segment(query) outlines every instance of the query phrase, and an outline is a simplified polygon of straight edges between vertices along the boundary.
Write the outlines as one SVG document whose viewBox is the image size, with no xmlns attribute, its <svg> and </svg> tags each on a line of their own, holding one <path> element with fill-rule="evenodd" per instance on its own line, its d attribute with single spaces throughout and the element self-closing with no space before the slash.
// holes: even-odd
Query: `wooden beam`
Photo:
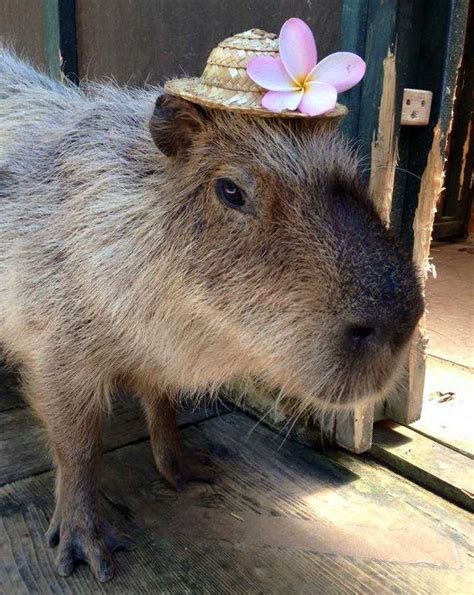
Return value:
<svg viewBox="0 0 474 595">
<path fill-rule="evenodd" d="M 355 53 L 363 58 L 367 59 L 365 55 L 366 47 L 367 13 L 368 15 L 369 0 L 343 0 L 342 4 L 341 27 L 341 51 L 347 51 Z M 354 88 L 340 95 L 339 101 L 348 107 L 349 113 L 343 121 L 341 128 L 346 135 L 352 138 L 356 139 L 358 135 L 360 107 L 362 88 L 362 84 L 354 86 Z"/>
<path fill-rule="evenodd" d="M 76 21 L 75 0 L 43 0 L 43 37 L 45 61 L 48 73 L 54 78 L 61 79 L 67 78 L 74 82 L 78 83 L 78 68 L 76 34 Z"/>
<path fill-rule="evenodd" d="M 403 475 L 443 497 L 469 510 L 474 512 L 474 473 L 471 459 L 407 427 L 399 426 L 390 422 L 381 422 L 374 427 L 374 443 L 369 453 L 378 460 L 382 461 Z"/>
<path fill-rule="evenodd" d="M 372 436 L 374 421 L 374 405 L 370 403 L 362 403 L 355 406 L 351 411 L 339 413 L 337 418 L 335 434 L 336 442 L 341 446 L 355 453 L 360 453 L 364 452 L 370 448 L 372 444 Z"/>
<path fill-rule="evenodd" d="M 395 55 L 389 49 L 383 63 L 383 77 L 382 92 L 380 101 L 378 126 L 374 134 L 371 146 L 371 171 L 369 183 L 369 191 L 383 221 L 389 226 L 395 177 L 396 166 L 398 161 L 398 131 L 401 119 L 397 118 L 396 101 L 397 94 L 396 89 L 397 84 Z"/>
<path fill-rule="evenodd" d="M 397 103 L 396 66 L 395 56 L 398 0 L 370 0 L 367 4 L 358 1 L 353 9 L 343 4 L 343 25 L 350 28 L 356 26 L 350 22 L 351 13 L 357 8 L 355 15 L 360 19 L 365 19 L 364 25 L 366 29 L 364 55 L 368 61 L 368 69 L 362 83 L 360 94 L 354 104 L 358 109 L 357 127 L 353 120 L 349 127 L 348 132 L 357 131 L 357 144 L 362 157 L 372 156 L 370 179 L 371 189 L 376 197 L 379 210 L 387 223 L 390 217 L 394 175 L 397 158 L 397 133 L 399 126 L 400 110 Z M 375 416 L 374 405 L 369 403 L 363 403 L 356 406 L 351 413 L 342 412 L 336 416 L 335 437 L 337 444 L 354 452 L 360 453 L 370 448 L 372 437 L 372 428 Z M 355 47 L 361 43 L 361 37 L 352 33 L 345 38 Z"/>
<path fill-rule="evenodd" d="M 411 163 L 414 168 L 423 163 L 421 181 L 416 186 L 413 180 L 407 183 L 404 209 L 405 221 L 401 227 L 409 226 L 412 233 L 407 235 L 405 230 L 405 243 L 411 247 L 414 261 L 426 279 L 430 270 L 429 253 L 436 207 L 443 185 L 446 148 L 451 122 L 458 69 L 462 57 L 467 20 L 468 0 L 456 0 L 450 3 L 450 9 L 446 14 L 446 22 L 440 24 L 436 12 L 428 16 L 423 31 L 422 48 L 426 53 L 430 48 L 437 59 L 429 63 L 422 56 L 420 63 L 419 87 L 428 88 L 424 85 L 436 83 L 432 88 L 433 96 L 432 124 L 429 128 L 416 130 L 416 136 L 411 136 L 410 153 L 413 157 Z M 386 412 L 389 418 L 404 424 L 412 423 L 420 418 L 422 408 L 424 379 L 426 372 L 426 360 L 425 351 L 427 343 L 425 319 L 421 320 L 413 342 L 408 364 L 405 389 L 406 397 L 391 400 L 387 403 Z M 444 43 L 442 54 L 436 45 Z M 445 3 L 440 0 L 441 4 L 440 8 L 447 9 Z M 411 211 L 415 200 L 416 210 Z M 411 212 L 412 219 L 406 219 Z M 433 79 L 429 78 L 431 72 Z"/>
<path fill-rule="evenodd" d="M 46 69 L 49 75 L 54 78 L 61 79 L 60 37 L 59 30 L 59 17 L 58 0 L 43 0 L 43 40 Z"/>
</svg>

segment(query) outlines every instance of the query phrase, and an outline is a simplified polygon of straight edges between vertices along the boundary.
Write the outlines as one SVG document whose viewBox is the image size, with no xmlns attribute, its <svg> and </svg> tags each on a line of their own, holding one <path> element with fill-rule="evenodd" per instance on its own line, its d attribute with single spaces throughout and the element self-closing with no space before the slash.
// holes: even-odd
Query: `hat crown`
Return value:
<svg viewBox="0 0 474 595">
<path fill-rule="evenodd" d="M 262 89 L 248 76 L 246 68 L 250 60 L 257 56 L 264 56 L 279 57 L 278 39 L 276 35 L 259 29 L 252 29 L 224 39 L 209 54 L 205 68 L 200 79 L 202 83 L 215 87 L 237 91 L 261 93 Z"/>
<path fill-rule="evenodd" d="M 263 30 L 254 28 L 234 35 L 223 40 L 217 45 L 221 47 L 231 47 L 231 48 L 252 50 L 265 52 L 267 50 L 270 52 L 278 52 L 278 37 L 276 34 L 267 32 Z"/>
</svg>

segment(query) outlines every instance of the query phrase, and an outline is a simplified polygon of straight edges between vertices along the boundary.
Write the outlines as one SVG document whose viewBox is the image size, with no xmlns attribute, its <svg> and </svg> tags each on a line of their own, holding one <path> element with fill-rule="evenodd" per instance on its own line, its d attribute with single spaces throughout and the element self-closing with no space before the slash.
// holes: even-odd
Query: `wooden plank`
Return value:
<svg viewBox="0 0 474 595">
<path fill-rule="evenodd" d="M 390 223 L 396 166 L 398 161 L 398 139 L 400 123 L 400 111 L 396 103 L 398 98 L 397 89 L 396 56 L 391 50 L 389 45 L 386 56 L 383 61 L 383 71 L 382 90 L 378 112 L 378 120 L 377 127 L 374 131 L 371 147 L 371 170 L 369 182 L 369 191 L 376 208 L 387 227 Z"/>
<path fill-rule="evenodd" d="M 0 485 L 14 481 L 50 470 L 52 466 L 50 455 L 46 445 L 45 437 L 42 428 L 30 409 L 26 407 L 0 412 Z M 139 403 L 132 397 L 124 397 L 116 399 L 112 416 L 107 419 L 104 430 L 104 448 L 106 452 L 127 444 L 148 439 L 148 433 L 146 423 L 142 415 Z M 222 406 L 215 405 L 192 410 L 183 410 L 178 413 L 178 425 L 182 428 L 194 423 L 198 423 L 213 416 L 226 414 L 227 410 Z"/>
<path fill-rule="evenodd" d="M 359 149 L 363 158 L 371 157 L 369 187 L 377 208 L 384 220 L 388 223 L 390 218 L 395 177 L 395 171 L 398 158 L 398 139 L 401 108 L 399 104 L 403 91 L 397 83 L 397 63 L 396 48 L 398 1 L 369 0 L 366 10 L 360 4 L 358 16 L 367 18 L 364 54 L 369 61 L 369 67 L 362 83 L 361 92 L 358 98 L 358 109 L 357 140 Z M 370 448 L 372 436 L 372 426 L 375 415 L 373 404 L 358 405 L 349 415 L 345 412 L 337 415 L 335 433 L 338 444 L 354 452 L 360 453 Z M 356 127 L 352 122 L 352 133 Z"/>
<path fill-rule="evenodd" d="M 463 48 L 468 2 L 460 0 L 449 6 L 448 2 L 438 1 L 426 17 L 420 38 L 420 67 L 416 86 L 434 92 L 431 126 L 418 129 L 417 134 L 410 137 L 410 159 L 406 160 L 409 168 L 415 175 L 406 180 L 404 199 L 403 218 L 401 225 L 402 237 L 406 245 L 412 250 L 414 262 L 427 275 L 430 269 L 429 254 L 436 204 L 443 185 L 444 173 L 444 159 L 451 118 L 457 72 Z M 387 407 L 387 415 L 393 420 L 407 424 L 416 421 L 421 415 L 424 382 L 426 371 L 426 322 L 423 318 L 419 325 L 408 363 L 408 373 L 406 386 L 407 398 L 390 402 Z M 422 174 L 420 182 L 416 173 Z"/>
<path fill-rule="evenodd" d="M 60 39 L 58 0 L 42 0 L 43 18 L 43 41 L 46 71 L 51 77 L 61 79 Z"/>
<path fill-rule="evenodd" d="M 274 0 L 253 0 L 249 2 L 236 2 L 232 0 L 157 0 L 104 0 L 92 2 L 88 0 L 76 0 L 78 52 L 81 78 L 86 75 L 94 79 L 112 76 L 121 83 L 141 84 L 145 82 L 161 83 L 168 78 L 185 73 L 192 76 L 200 76 L 210 50 L 226 37 L 255 27 L 277 33 L 286 19 L 297 16 L 307 21 L 317 37 L 319 55 L 323 57 L 339 49 L 339 42 L 341 11 L 341 0 L 320 0 L 316 3 L 298 1 L 295 8 L 295 0 L 282 0 L 276 5 Z"/>
<path fill-rule="evenodd" d="M 372 443 L 372 430 L 374 422 L 374 405 L 370 403 L 357 404 L 350 412 L 343 412 L 338 414 L 336 425 L 336 433 L 335 435 L 337 444 L 353 452 L 358 453 L 364 452 L 370 448 Z"/>
<path fill-rule="evenodd" d="M 407 427 L 397 425 L 390 422 L 381 422 L 374 427 L 374 439 L 370 454 L 421 485 L 473 512 L 474 510 L 474 469 L 470 458 L 426 437 Z"/>
<path fill-rule="evenodd" d="M 368 6 L 366 40 L 364 54 L 370 62 L 361 86 L 360 107 L 357 140 L 362 159 L 369 160 L 373 139 L 379 126 L 379 109 L 382 95 L 384 62 L 389 52 L 395 54 L 395 47 L 397 16 L 397 0 L 369 0 Z M 367 170 L 367 180 L 369 175 Z"/>
<path fill-rule="evenodd" d="M 474 382 L 474 370 L 469 370 L 445 361 L 429 356 L 427 362 L 426 384 L 422 415 L 419 421 L 411 425 L 411 428 L 461 453 L 474 459 L 474 436 L 472 419 L 474 419 L 474 401 L 472 397 Z"/>
<path fill-rule="evenodd" d="M 420 180 L 426 167 L 428 156 L 433 145 L 434 128 L 438 123 L 440 127 L 440 151 L 444 159 L 447 135 L 451 121 L 455 86 L 459 67 L 464 46 L 469 0 L 456 0 L 449 2 L 445 0 L 433 0 L 429 10 L 424 10 L 418 22 L 424 23 L 418 33 L 419 50 L 417 75 L 405 84 L 409 86 L 433 91 L 433 98 L 430 127 L 411 129 L 409 139 L 409 156 L 403 166 L 413 174 L 406 177 L 405 196 L 401 224 L 402 240 L 411 252 L 415 235 L 412 225 L 419 202 Z M 434 196 L 433 200 L 435 204 L 438 197 Z"/>
<path fill-rule="evenodd" d="M 331 453 L 333 459 L 288 440 L 280 449 L 275 434 L 262 426 L 254 427 L 253 421 L 242 415 L 232 414 L 187 428 L 183 433 L 188 448 L 208 449 L 213 464 L 221 473 L 221 481 L 215 485 L 193 484 L 178 498 L 154 469 L 152 457 L 146 442 L 127 446 L 106 454 L 101 486 L 107 518 L 138 541 L 135 551 L 115 554 L 119 573 L 109 585 L 97 585 L 83 564 L 67 580 L 56 576 L 52 568 L 53 551 L 45 549 L 43 536 L 53 504 L 53 473 L 47 473 L 0 488 L 0 573 L 7 592 L 78 592 L 176 593 L 193 592 L 232 593 L 238 592 L 307 593 L 469 593 L 473 561 L 467 551 L 472 538 L 472 521 L 467 513 L 382 468 L 375 469 L 370 461 L 342 453 Z"/>
<path fill-rule="evenodd" d="M 466 235 L 473 188 L 474 164 L 474 113 L 472 107 L 472 98 L 474 94 L 474 12 L 472 5 L 466 30 L 466 40 L 462 62 L 459 71 L 456 90 L 456 98 L 454 107 L 452 131 L 451 131 L 447 157 L 449 165 L 446 174 L 445 188 L 439 221 L 435 221 L 435 229 L 438 237 L 447 237 L 454 235 Z M 452 222 L 450 226 L 449 218 L 454 218 L 459 227 L 456 229 Z"/>
<path fill-rule="evenodd" d="M 366 60 L 366 42 L 367 19 L 369 0 L 343 0 L 342 5 L 341 28 L 341 51 L 346 51 L 355 53 Z M 349 113 L 343 121 L 341 125 L 341 130 L 353 139 L 357 139 L 359 130 L 360 106 L 362 88 L 362 84 L 356 86 L 352 89 L 339 95 L 338 101 L 348 107 Z"/>
<path fill-rule="evenodd" d="M 76 21 L 75 0 L 42 0 L 43 18 L 43 40 L 46 70 L 52 78 L 67 79 L 78 84 L 78 64 L 76 30 Z"/>
<path fill-rule="evenodd" d="M 370 155 L 369 181 L 369 188 L 376 206 L 384 221 L 391 225 L 393 221 L 394 201 L 398 180 L 396 172 L 399 155 L 399 142 L 402 102 L 408 52 L 406 48 L 417 33 L 412 30 L 411 17 L 415 10 L 410 0 L 394 1 L 387 1 L 370 0 L 365 14 L 362 10 L 361 15 L 366 15 L 367 25 L 364 54 L 369 62 L 368 71 L 362 83 L 362 91 L 358 100 L 357 143 L 363 159 Z M 371 405 L 366 405 L 348 416 L 343 413 L 336 421 L 336 442 L 354 452 L 362 452 L 370 447 L 372 434 L 370 421 L 384 416 L 383 405 L 379 405 L 376 412 Z M 407 376 L 406 396 L 411 380 L 411 376 Z M 353 122 L 352 132 L 356 129 Z M 417 407 L 415 419 L 419 412 Z"/>
<path fill-rule="evenodd" d="M 11 45 L 18 54 L 31 61 L 38 67 L 44 67 L 42 1 L 22 0 L 2 0 L 0 3 L 0 38 L 2 42 Z"/>
<path fill-rule="evenodd" d="M 411 424 L 420 418 L 423 403 L 424 385 L 425 381 L 426 351 L 427 341 L 425 327 L 425 321 L 423 318 L 419 324 L 413 335 L 409 352 L 404 365 L 404 372 L 399 380 L 398 385 L 394 393 L 390 395 L 385 404 L 385 417 L 406 424 Z"/>
</svg>

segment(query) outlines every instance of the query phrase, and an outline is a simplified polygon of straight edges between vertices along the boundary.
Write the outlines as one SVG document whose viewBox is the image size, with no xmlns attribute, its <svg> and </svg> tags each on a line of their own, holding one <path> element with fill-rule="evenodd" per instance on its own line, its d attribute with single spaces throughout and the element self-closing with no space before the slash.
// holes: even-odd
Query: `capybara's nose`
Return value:
<svg viewBox="0 0 474 595">
<path fill-rule="evenodd" d="M 346 329 L 346 335 L 349 346 L 353 349 L 363 349 L 370 344 L 374 343 L 376 339 L 376 329 L 374 324 L 349 324 Z"/>
<path fill-rule="evenodd" d="M 388 324 L 381 321 L 371 320 L 364 320 L 347 323 L 344 329 L 344 342 L 347 350 L 352 353 L 362 356 L 366 354 L 374 354 L 378 349 L 388 345 L 394 348 L 399 348 L 403 346 L 410 337 L 416 323 L 417 319 L 416 317 L 413 322 L 406 320 L 400 320 L 399 324 Z"/>
<path fill-rule="evenodd" d="M 371 320 L 363 320 L 352 322 L 346 325 L 344 331 L 344 341 L 349 352 L 355 352 L 362 356 L 367 352 L 372 352 L 382 345 L 391 341 L 392 337 L 389 329 L 384 324 Z"/>
</svg>

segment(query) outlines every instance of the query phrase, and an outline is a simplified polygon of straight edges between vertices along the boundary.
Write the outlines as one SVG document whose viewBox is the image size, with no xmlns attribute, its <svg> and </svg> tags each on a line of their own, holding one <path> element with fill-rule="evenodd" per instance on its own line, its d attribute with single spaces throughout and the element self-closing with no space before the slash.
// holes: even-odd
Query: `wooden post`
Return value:
<svg viewBox="0 0 474 595">
<path fill-rule="evenodd" d="M 73 82 L 78 83 L 78 68 L 76 34 L 76 23 L 75 0 L 43 0 L 43 37 L 45 61 L 48 73 L 53 77 L 59 79 L 67 78 Z"/>
<path fill-rule="evenodd" d="M 370 187 L 376 201 L 378 209 L 384 219 L 389 223 L 397 157 L 397 137 L 401 109 L 398 104 L 398 98 L 396 70 L 396 31 L 398 0 L 369 0 L 366 4 L 361 1 L 354 4 L 348 0 L 343 5 L 343 48 L 362 54 L 369 63 L 369 68 L 361 86 L 360 96 L 353 97 L 351 107 L 358 107 L 357 124 L 352 119 L 345 131 L 356 135 L 359 148 L 363 158 L 371 155 Z M 372 429 L 375 418 L 380 416 L 380 412 L 374 410 L 374 404 L 362 403 L 356 406 L 351 413 L 343 412 L 336 416 L 335 439 L 338 444 L 354 452 L 362 452 L 370 448 L 372 440 Z M 364 37 L 364 52 L 360 50 L 361 37 L 352 33 L 358 26 L 352 21 L 356 17 L 365 20 L 357 25 L 367 31 Z M 344 26 L 350 31 L 349 35 L 344 33 Z"/>
<path fill-rule="evenodd" d="M 441 62 L 421 62 L 418 86 L 433 90 L 433 107 L 431 117 L 431 126 L 426 129 L 417 130 L 410 139 L 413 158 L 408 160 L 408 167 L 416 172 L 423 157 L 421 182 L 415 195 L 416 208 L 411 229 L 413 234 L 411 243 L 414 261 L 426 278 L 431 268 L 429 261 L 430 245 L 436 207 L 443 185 L 446 148 L 451 124 L 457 75 L 463 52 L 468 9 L 468 0 L 461 0 L 450 2 L 449 11 L 445 12 L 446 22 L 439 24 L 439 15 L 443 7 L 446 11 L 446 3 L 438 0 L 434 4 L 432 14 L 425 23 L 422 44 L 444 46 L 441 56 L 445 59 Z M 426 348 L 429 338 L 427 337 L 424 317 L 419 325 L 413 341 L 408 363 L 404 393 L 388 401 L 386 407 L 386 417 L 405 424 L 413 423 L 421 416 L 424 383 L 426 371 Z M 405 199 L 407 207 L 413 199 L 413 181 L 410 182 Z M 440 11 L 436 11 L 439 4 Z"/>
<path fill-rule="evenodd" d="M 47 71 L 50 76 L 54 78 L 61 79 L 60 35 L 59 34 L 59 15 L 58 0 L 43 0 L 43 38 L 45 62 Z"/>
<path fill-rule="evenodd" d="M 468 0 L 435 0 L 429 13 L 423 12 L 422 4 L 412 0 L 399 0 L 395 2 L 368 1 L 365 57 L 369 65 L 369 75 L 364 79 L 360 101 L 357 134 L 362 156 L 371 155 L 370 186 L 379 211 L 409 250 L 413 252 L 415 262 L 427 273 L 429 266 L 429 248 L 436 200 L 441 189 L 446 143 L 452 111 L 457 70 L 462 53 L 467 16 Z M 342 415 L 337 418 L 335 433 L 337 443 L 358 453 L 370 446 L 371 430 L 369 420 L 386 416 L 401 423 L 411 423 L 419 418 L 421 412 L 425 372 L 425 353 L 427 338 L 423 319 L 417 330 L 406 366 L 405 381 L 399 394 L 387 402 L 384 412 L 378 409 L 373 413 L 368 406 L 358 406 L 351 416 Z M 399 129 L 404 87 L 424 89 L 433 93 L 430 127 Z M 384 63 L 384 77 L 374 67 L 374 62 L 380 67 Z M 396 171 L 397 161 L 401 166 L 401 171 Z M 424 23 L 416 28 L 413 23 Z"/>
</svg>

